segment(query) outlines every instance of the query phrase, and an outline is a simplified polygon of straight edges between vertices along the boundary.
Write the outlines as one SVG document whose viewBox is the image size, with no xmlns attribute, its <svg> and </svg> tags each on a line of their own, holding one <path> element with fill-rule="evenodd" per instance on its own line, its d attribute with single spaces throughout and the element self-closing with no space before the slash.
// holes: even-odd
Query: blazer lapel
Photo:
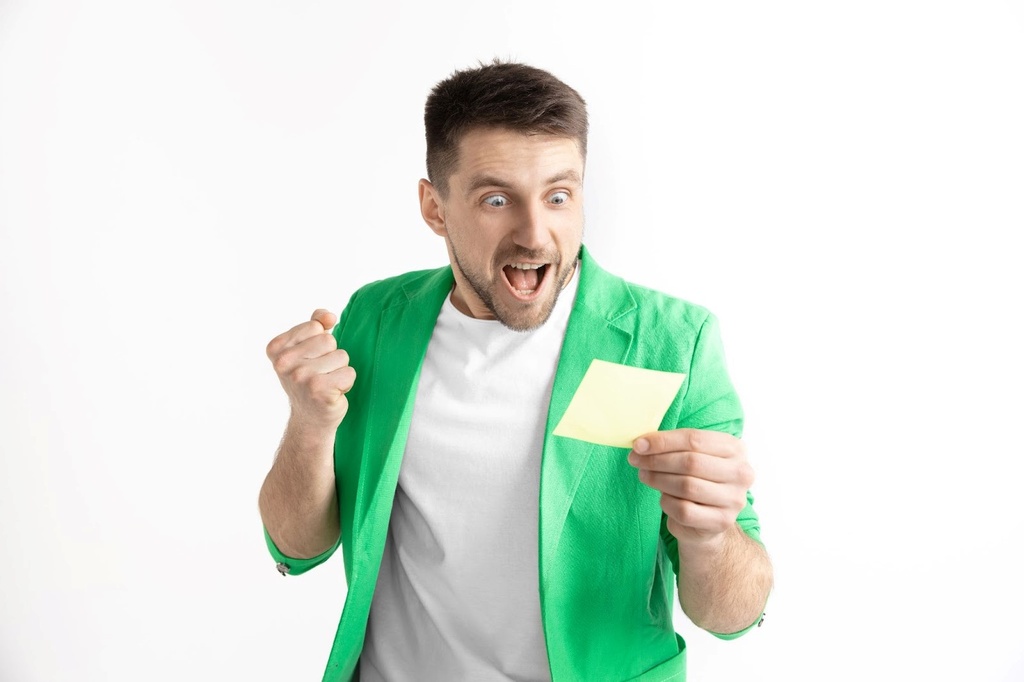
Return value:
<svg viewBox="0 0 1024 682">
<path fill-rule="evenodd" d="M 450 268 L 444 268 L 419 281 L 405 285 L 403 299 L 383 310 L 381 314 L 372 388 L 369 400 L 373 407 L 367 418 L 366 437 L 356 496 L 356 508 L 361 512 L 355 520 L 355 536 L 375 544 L 385 536 L 413 409 L 420 370 L 443 301 L 451 290 L 453 279 Z M 362 522 L 369 523 L 373 532 L 361 533 Z M 371 552 L 362 554 L 366 558 L 374 557 L 377 553 Z"/>
<path fill-rule="evenodd" d="M 625 282 L 600 269 L 582 247 L 579 288 L 564 339 L 549 406 L 542 459 L 540 489 L 540 540 L 539 544 L 542 592 L 555 566 L 554 559 L 566 518 L 582 476 L 596 445 L 551 434 L 564 414 L 573 395 L 594 358 L 623 364 L 630 351 L 633 339 L 632 324 L 636 303 Z"/>
<path fill-rule="evenodd" d="M 355 669 L 361 649 L 388 528 L 398 476 L 407 438 L 420 370 L 441 306 L 453 283 L 451 268 L 444 268 L 404 283 L 394 302 L 383 309 L 378 322 L 375 354 L 373 360 L 368 401 L 372 406 L 365 419 L 365 434 L 358 470 L 353 519 L 352 571 L 348 575 L 348 592 L 324 679 L 349 679 Z"/>
</svg>

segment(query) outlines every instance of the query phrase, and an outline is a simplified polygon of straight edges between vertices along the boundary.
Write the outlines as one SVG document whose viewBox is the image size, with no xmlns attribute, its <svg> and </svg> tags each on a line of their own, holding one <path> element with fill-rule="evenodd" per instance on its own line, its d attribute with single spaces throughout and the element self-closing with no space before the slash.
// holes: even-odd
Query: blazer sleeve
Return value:
<svg viewBox="0 0 1024 682">
<path fill-rule="evenodd" d="M 724 352 L 717 319 L 709 313 L 700 328 L 693 346 L 682 410 L 677 428 L 690 428 L 721 431 L 741 438 L 743 427 L 743 413 L 739 398 L 728 375 Z M 753 508 L 754 498 L 748 490 L 746 504 L 737 517 L 737 522 L 745 533 L 761 544 L 759 520 Z M 679 570 L 678 546 L 676 538 L 667 530 L 667 517 L 662 514 L 661 534 L 665 549 L 677 578 Z M 759 620 L 737 633 L 724 634 L 711 633 L 722 639 L 732 639 L 745 633 L 757 624 Z"/>
</svg>

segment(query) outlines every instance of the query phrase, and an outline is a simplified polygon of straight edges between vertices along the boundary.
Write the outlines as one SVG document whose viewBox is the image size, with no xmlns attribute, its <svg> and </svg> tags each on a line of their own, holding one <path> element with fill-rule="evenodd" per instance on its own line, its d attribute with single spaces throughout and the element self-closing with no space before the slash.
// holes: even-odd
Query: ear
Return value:
<svg viewBox="0 0 1024 682">
<path fill-rule="evenodd" d="M 421 211 L 423 219 L 434 233 L 443 237 L 447 236 L 444 213 L 444 206 L 438 191 L 427 179 L 420 179 L 418 187 Z"/>
</svg>

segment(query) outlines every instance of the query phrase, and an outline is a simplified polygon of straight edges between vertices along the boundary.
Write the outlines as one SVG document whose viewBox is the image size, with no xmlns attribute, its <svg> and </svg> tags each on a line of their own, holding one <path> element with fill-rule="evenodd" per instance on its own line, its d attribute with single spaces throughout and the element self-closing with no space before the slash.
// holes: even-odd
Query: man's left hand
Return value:
<svg viewBox="0 0 1024 682">
<path fill-rule="evenodd" d="M 667 528 L 681 543 L 702 544 L 720 538 L 735 527 L 737 517 L 746 504 L 746 493 L 754 479 L 754 472 L 747 459 L 745 446 L 740 439 L 722 432 L 694 429 L 678 429 L 647 434 L 635 440 L 627 461 L 639 469 L 639 478 L 643 483 L 661 492 L 661 507 L 668 517 Z"/>
</svg>

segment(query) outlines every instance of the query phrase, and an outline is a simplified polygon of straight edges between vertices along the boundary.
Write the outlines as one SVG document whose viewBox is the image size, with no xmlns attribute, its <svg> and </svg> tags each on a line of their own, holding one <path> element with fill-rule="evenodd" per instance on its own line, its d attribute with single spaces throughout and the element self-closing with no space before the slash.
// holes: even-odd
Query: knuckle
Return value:
<svg viewBox="0 0 1024 682">
<path fill-rule="evenodd" d="M 281 353 L 272 359 L 272 364 L 275 371 L 279 376 L 283 376 L 288 373 L 291 368 L 292 360 L 290 354 L 286 353 Z"/>
<path fill-rule="evenodd" d="M 684 452 L 680 454 L 680 471 L 685 475 L 698 475 L 701 473 L 700 460 L 694 452 Z"/>
<path fill-rule="evenodd" d="M 328 402 L 337 398 L 339 392 L 326 375 L 321 374 L 317 374 L 309 378 L 308 386 L 311 394 L 314 399 L 320 402 Z"/>
<path fill-rule="evenodd" d="M 691 476 L 683 476 L 678 486 L 681 498 L 692 499 L 699 493 L 699 484 L 698 480 Z"/>
<path fill-rule="evenodd" d="M 335 373 L 336 379 L 333 387 L 340 392 L 344 393 L 350 390 L 354 384 L 356 376 L 355 370 L 349 366 L 347 366 L 342 368 Z"/>
<path fill-rule="evenodd" d="M 676 506 L 676 513 L 675 517 L 683 526 L 691 526 L 695 525 L 697 521 L 694 503 L 684 500 L 680 500 Z"/>
<path fill-rule="evenodd" d="M 302 364 L 298 364 L 287 372 L 287 376 L 291 382 L 297 385 L 310 385 L 315 377 L 311 377 L 308 367 Z"/>
<path fill-rule="evenodd" d="M 316 336 L 325 332 L 318 323 L 310 322 L 308 323 L 302 323 L 302 327 L 299 328 L 299 339 L 301 343 L 308 343 L 316 339 Z"/>
<path fill-rule="evenodd" d="M 317 321 L 306 321 L 296 326 L 293 331 L 297 341 L 301 342 L 306 340 L 317 333 L 322 331 L 322 327 Z"/>
<path fill-rule="evenodd" d="M 687 501 L 665 495 L 662 495 L 661 504 L 661 508 L 666 515 L 682 525 L 687 526 L 692 525 L 693 521 L 693 504 Z"/>
<path fill-rule="evenodd" d="M 707 438 L 698 430 L 691 430 L 689 433 L 689 440 L 690 450 L 698 452 L 702 452 Z"/>
<path fill-rule="evenodd" d="M 335 349 L 326 337 L 329 335 L 321 334 L 311 336 L 301 343 L 300 346 L 305 357 L 310 358 L 316 358 L 327 354 Z"/>
<path fill-rule="evenodd" d="M 740 468 L 740 481 L 747 489 L 754 483 L 755 477 L 755 473 L 753 467 L 748 463 L 744 462 Z"/>
</svg>

